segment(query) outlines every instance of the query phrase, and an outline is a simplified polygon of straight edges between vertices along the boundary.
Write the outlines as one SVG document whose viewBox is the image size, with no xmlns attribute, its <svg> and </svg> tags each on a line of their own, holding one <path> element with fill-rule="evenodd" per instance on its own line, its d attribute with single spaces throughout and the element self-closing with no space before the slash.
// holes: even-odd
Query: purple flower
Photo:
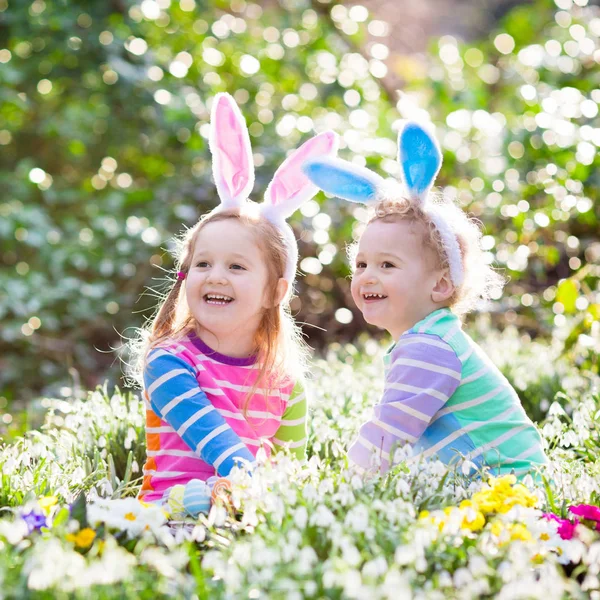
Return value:
<svg viewBox="0 0 600 600">
<path fill-rule="evenodd" d="M 21 514 L 21 518 L 24 520 L 28 527 L 30 534 L 35 530 L 39 530 L 43 527 L 47 526 L 46 516 L 42 513 L 34 510 L 29 511 Z"/>
<path fill-rule="evenodd" d="M 583 519 L 595 522 L 595 529 L 600 531 L 600 508 L 596 506 L 585 504 L 578 504 L 580 505 L 568 507 L 569 512 Z"/>
<path fill-rule="evenodd" d="M 557 522 L 559 525 L 557 532 L 562 539 L 569 540 L 574 537 L 576 528 L 580 521 L 577 519 L 573 522 L 567 519 L 562 519 L 556 515 L 552 513 L 543 513 L 543 518 Z"/>
</svg>

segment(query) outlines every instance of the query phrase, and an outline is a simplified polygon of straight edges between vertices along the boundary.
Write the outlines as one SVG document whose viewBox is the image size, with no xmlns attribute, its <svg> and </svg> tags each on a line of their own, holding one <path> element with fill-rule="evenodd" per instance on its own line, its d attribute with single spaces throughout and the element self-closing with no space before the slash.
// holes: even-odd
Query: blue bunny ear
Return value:
<svg viewBox="0 0 600 600">
<path fill-rule="evenodd" d="M 379 190 L 385 185 L 385 180 L 374 172 L 341 159 L 332 157 L 321 157 L 308 160 L 302 164 L 303 173 L 318 187 L 326 192 L 349 201 L 361 203 L 369 203 L 375 201 Z"/>
<path fill-rule="evenodd" d="M 408 122 L 400 132 L 398 140 L 399 151 L 398 158 L 401 167 L 404 183 L 410 195 L 424 203 L 428 192 L 434 182 L 442 163 L 442 155 L 437 141 L 430 132 L 421 125 L 415 122 Z"/>
</svg>

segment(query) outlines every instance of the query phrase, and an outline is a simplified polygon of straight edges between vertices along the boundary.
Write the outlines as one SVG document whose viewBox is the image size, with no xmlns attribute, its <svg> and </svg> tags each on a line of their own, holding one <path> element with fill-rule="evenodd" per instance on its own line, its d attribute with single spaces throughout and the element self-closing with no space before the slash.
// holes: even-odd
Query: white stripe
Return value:
<svg viewBox="0 0 600 600">
<path fill-rule="evenodd" d="M 360 435 L 356 441 L 364 447 L 371 452 L 374 450 L 376 451 L 377 455 L 385 459 L 389 462 L 390 461 L 390 457 L 389 453 L 385 451 L 381 448 L 370 442 Z"/>
<path fill-rule="evenodd" d="M 199 390 L 192 388 L 184 393 L 178 396 L 165 405 L 160 413 L 163 417 L 169 413 L 174 407 L 184 400 L 189 398 L 195 395 Z"/>
<path fill-rule="evenodd" d="M 398 401 L 396 402 L 386 402 L 384 406 L 389 406 L 399 410 L 416 418 L 427 423 L 429 423 L 431 419 L 431 416 L 424 413 L 404 404 L 402 401 Z"/>
<path fill-rule="evenodd" d="M 425 336 L 429 334 L 417 335 L 412 334 L 415 336 L 413 337 L 408 337 L 404 339 L 400 338 L 398 342 L 395 347 L 396 348 L 416 343 L 428 345 L 438 347 L 447 351 L 452 352 L 452 350 L 450 346 L 442 341 L 437 339 L 432 339 Z"/>
<path fill-rule="evenodd" d="M 306 415 L 302 417 L 297 419 L 282 419 L 281 422 L 281 426 L 294 426 L 299 425 L 306 422 Z"/>
<path fill-rule="evenodd" d="M 164 471 L 158 472 L 154 470 L 144 470 L 143 473 L 145 475 L 151 475 L 155 478 L 170 478 L 179 477 L 186 474 L 185 472 L 174 472 Z"/>
<path fill-rule="evenodd" d="M 175 430 L 171 427 L 167 425 L 168 426 L 148 427 L 146 429 L 146 433 L 151 433 L 149 434 L 158 433 L 175 433 Z"/>
<path fill-rule="evenodd" d="M 172 354 L 162 349 L 154 349 L 149 353 L 148 358 L 146 364 L 150 364 L 151 363 L 156 359 L 165 355 L 169 356 Z"/>
<path fill-rule="evenodd" d="M 503 385 L 499 385 L 491 391 L 481 396 L 479 396 L 471 400 L 467 401 L 443 408 L 436 413 L 432 419 L 432 423 L 436 421 L 444 415 L 464 410 L 484 403 L 498 394 L 504 387 Z"/>
<path fill-rule="evenodd" d="M 471 346 L 467 351 L 460 356 L 458 357 L 460 362 L 463 363 L 470 357 L 474 350 L 473 346 L 472 348 Z"/>
<path fill-rule="evenodd" d="M 461 381 L 461 385 L 464 384 L 470 383 L 483 376 L 488 370 L 488 366 L 484 366 L 478 371 L 466 377 Z"/>
<path fill-rule="evenodd" d="M 442 339 L 447 342 L 448 342 L 455 337 L 455 335 L 461 331 L 460 327 L 453 327 L 444 335 Z"/>
<path fill-rule="evenodd" d="M 155 381 L 147 390 L 149 395 L 152 395 L 153 392 L 164 383 L 177 376 L 183 374 L 189 373 L 188 369 L 174 369 L 164 374 Z"/>
<path fill-rule="evenodd" d="M 225 396 L 225 394 L 222 389 L 218 388 L 212 388 L 202 387 L 202 390 L 207 394 L 209 394 L 219 396 Z"/>
<path fill-rule="evenodd" d="M 186 421 L 185 421 L 177 431 L 177 433 L 181 438 L 185 432 L 190 426 L 214 409 L 213 405 L 209 405 L 195 413 Z"/>
<path fill-rule="evenodd" d="M 272 419 L 279 420 L 281 416 L 264 411 L 254 411 L 250 410 L 246 412 L 249 417 L 265 419 Z"/>
<path fill-rule="evenodd" d="M 217 408 L 216 410 L 223 416 L 227 418 L 229 418 L 237 420 L 245 420 L 243 415 L 237 412 L 225 410 L 226 409 Z"/>
<path fill-rule="evenodd" d="M 470 460 L 478 456 L 489 449 L 497 446 L 509 439 L 528 427 L 529 425 L 525 424 L 520 426 L 513 428 L 503 434 L 494 440 L 483 445 L 478 448 L 467 454 L 466 458 Z"/>
<path fill-rule="evenodd" d="M 514 412 L 518 410 L 518 406 L 511 406 L 508 410 L 493 418 L 483 421 L 473 422 L 463 428 L 456 430 L 451 434 L 433 446 L 414 456 L 411 458 L 416 459 L 421 457 L 426 458 L 435 454 L 440 450 L 464 434 L 482 427 L 492 422 L 500 421 L 504 419 Z"/>
<path fill-rule="evenodd" d="M 392 368 L 396 366 L 411 366 L 434 372 L 448 375 L 460 381 L 461 377 L 460 373 L 448 368 L 442 367 L 435 364 L 419 360 L 407 358 L 399 358 L 393 363 Z"/>
<path fill-rule="evenodd" d="M 249 392 L 252 390 L 252 386 L 241 385 L 235 384 L 225 380 L 219 380 L 215 379 L 214 382 L 223 388 L 241 392 Z M 279 389 L 275 388 L 270 391 L 268 396 L 281 398 L 281 394 Z M 261 388 L 256 388 L 254 392 L 256 394 L 260 394 L 265 395 L 268 390 Z"/>
<path fill-rule="evenodd" d="M 525 460 L 540 450 L 539 446 L 535 445 L 513 458 L 507 458 L 503 460 L 503 463 L 506 464 L 517 462 L 521 460 Z"/>
<path fill-rule="evenodd" d="M 171 456 L 191 458 L 195 458 L 199 460 L 197 456 L 191 451 L 180 450 L 174 449 L 163 449 L 159 450 L 147 450 L 147 457 L 162 456 Z"/>
<path fill-rule="evenodd" d="M 195 450 L 197 454 L 201 454 L 202 449 L 204 448 L 206 444 L 223 432 L 231 428 L 227 422 L 218 427 L 213 430 L 198 443 Z"/>
<path fill-rule="evenodd" d="M 287 402 L 287 408 L 288 408 L 304 400 L 305 400 L 305 394 L 303 391 L 302 393 Z M 289 400 L 289 395 L 288 398 Z"/>
<path fill-rule="evenodd" d="M 301 439 L 303 440 L 295 441 L 284 441 L 280 440 L 277 438 L 272 438 L 273 443 L 279 446 L 287 446 L 290 448 L 295 448 L 302 447 L 306 442 L 306 438 Z"/>
<path fill-rule="evenodd" d="M 239 437 L 246 446 L 255 446 L 259 447 L 261 446 L 261 442 L 259 440 L 251 439 L 252 438 Z"/>
<path fill-rule="evenodd" d="M 448 313 L 444 311 L 441 312 L 434 317 L 428 317 L 423 323 L 417 332 L 421 333 L 425 332 L 425 330 L 447 315 Z"/>
<path fill-rule="evenodd" d="M 414 444 L 418 438 L 415 437 L 384 422 L 374 418 L 370 421 L 380 428 L 394 435 L 399 438 Z"/>
<path fill-rule="evenodd" d="M 392 389 L 419 394 L 423 393 L 431 396 L 444 402 L 448 401 L 448 396 L 437 390 L 432 388 L 421 388 L 407 384 L 403 384 L 395 382 L 389 382 L 384 391 L 384 395 L 388 389 Z"/>
<path fill-rule="evenodd" d="M 221 467 L 222 462 L 237 451 L 246 447 L 243 443 L 239 443 L 223 452 L 216 460 L 213 465 L 216 471 Z"/>
</svg>

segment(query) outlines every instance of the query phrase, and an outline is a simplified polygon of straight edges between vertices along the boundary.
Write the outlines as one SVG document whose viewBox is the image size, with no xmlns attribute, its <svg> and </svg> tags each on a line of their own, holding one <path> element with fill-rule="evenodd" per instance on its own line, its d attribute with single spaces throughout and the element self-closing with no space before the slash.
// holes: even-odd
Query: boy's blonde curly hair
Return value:
<svg viewBox="0 0 600 600">
<path fill-rule="evenodd" d="M 461 316 L 475 309 L 479 302 L 498 297 L 505 283 L 505 278 L 486 262 L 481 244 L 482 233 L 480 227 L 480 222 L 470 217 L 452 202 L 444 201 L 434 196 L 429 199 L 430 204 L 435 204 L 436 212 L 443 217 L 455 234 L 461 251 L 462 263 L 464 274 L 463 283 L 455 288 L 455 292 L 449 300 L 449 307 L 456 314 Z M 397 220 L 405 220 L 421 226 L 423 247 L 430 250 L 435 262 L 432 266 L 436 269 L 449 269 L 449 261 L 439 232 L 427 212 L 407 198 L 383 199 L 375 205 L 371 218 L 366 225 L 378 220 L 393 222 Z M 358 246 L 358 242 L 351 246 L 348 252 L 353 266 Z"/>
</svg>

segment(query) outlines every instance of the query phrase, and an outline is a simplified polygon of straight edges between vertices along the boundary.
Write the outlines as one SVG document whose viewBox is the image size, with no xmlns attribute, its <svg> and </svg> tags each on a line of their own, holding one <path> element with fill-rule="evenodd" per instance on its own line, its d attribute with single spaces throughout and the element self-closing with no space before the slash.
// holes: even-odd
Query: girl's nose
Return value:
<svg viewBox="0 0 600 600">
<path fill-rule="evenodd" d="M 207 283 L 226 284 L 227 280 L 224 270 L 220 267 L 216 266 L 211 268 L 207 275 L 207 280 L 206 278 Z"/>
</svg>

